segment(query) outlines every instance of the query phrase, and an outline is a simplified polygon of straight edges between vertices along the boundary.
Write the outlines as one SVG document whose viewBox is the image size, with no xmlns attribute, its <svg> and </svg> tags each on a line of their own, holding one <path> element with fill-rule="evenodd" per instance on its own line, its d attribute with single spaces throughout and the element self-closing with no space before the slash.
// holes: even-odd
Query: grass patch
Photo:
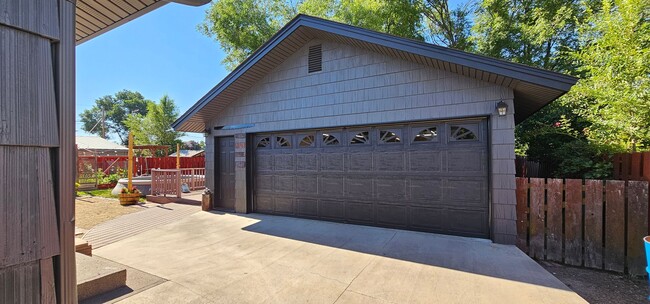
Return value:
<svg viewBox="0 0 650 304">
<path fill-rule="evenodd" d="M 76 193 L 77 196 L 86 196 L 99 197 L 112 198 L 116 198 L 118 197 L 111 194 L 112 189 L 98 189 L 98 190 L 78 191 Z"/>
</svg>

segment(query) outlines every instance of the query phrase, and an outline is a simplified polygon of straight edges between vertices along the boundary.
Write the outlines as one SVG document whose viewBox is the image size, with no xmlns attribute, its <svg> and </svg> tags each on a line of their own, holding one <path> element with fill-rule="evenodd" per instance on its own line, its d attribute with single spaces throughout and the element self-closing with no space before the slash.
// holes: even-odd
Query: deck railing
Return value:
<svg viewBox="0 0 650 304">
<path fill-rule="evenodd" d="M 185 169 L 181 169 L 181 183 L 187 184 L 190 190 L 194 190 L 201 189 L 205 188 L 205 168 L 187 168 Z"/>
<path fill-rule="evenodd" d="M 187 168 L 185 169 L 151 169 L 151 176 L 152 179 L 151 190 L 152 195 L 161 195 L 163 196 L 174 195 L 181 198 L 182 184 L 186 184 L 190 190 L 205 189 L 205 168 Z"/>
<path fill-rule="evenodd" d="M 181 169 L 151 169 L 151 194 L 161 196 L 175 196 L 179 198 L 181 197 Z"/>
</svg>

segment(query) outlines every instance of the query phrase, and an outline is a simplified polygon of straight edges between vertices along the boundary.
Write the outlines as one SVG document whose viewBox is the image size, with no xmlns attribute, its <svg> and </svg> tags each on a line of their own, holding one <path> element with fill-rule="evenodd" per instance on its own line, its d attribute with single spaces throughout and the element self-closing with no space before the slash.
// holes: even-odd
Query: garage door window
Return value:
<svg viewBox="0 0 650 304">
<path fill-rule="evenodd" d="M 269 148 L 270 146 L 270 138 L 268 137 L 264 137 L 259 139 L 257 144 L 256 147 L 259 148 Z"/>
<path fill-rule="evenodd" d="M 336 146 L 340 145 L 340 142 L 338 138 L 335 134 L 327 133 L 323 133 L 322 136 L 322 141 L 324 146 Z"/>
<path fill-rule="evenodd" d="M 370 143 L 369 136 L 369 131 L 363 131 L 357 133 L 353 136 L 352 137 L 350 141 L 350 144 L 354 145 L 355 144 L 368 144 Z"/>
<path fill-rule="evenodd" d="M 428 128 L 422 129 L 417 133 L 413 139 L 413 142 L 433 142 L 438 141 L 438 136 L 437 127 L 430 127 Z"/>
<path fill-rule="evenodd" d="M 379 134 L 380 143 L 400 143 L 401 139 L 399 133 L 401 133 L 397 130 L 381 130 Z"/>
<path fill-rule="evenodd" d="M 289 136 L 277 136 L 276 139 L 276 143 L 277 147 L 282 148 L 291 148 L 291 140 Z"/>
<path fill-rule="evenodd" d="M 474 141 L 478 140 L 478 136 L 476 134 L 476 130 L 478 129 L 478 125 L 461 125 L 463 126 L 455 125 L 450 126 L 450 141 Z"/>
<path fill-rule="evenodd" d="M 315 141 L 315 137 L 312 135 L 305 135 L 301 140 L 299 144 L 299 147 L 304 148 L 310 147 L 314 147 Z"/>
</svg>

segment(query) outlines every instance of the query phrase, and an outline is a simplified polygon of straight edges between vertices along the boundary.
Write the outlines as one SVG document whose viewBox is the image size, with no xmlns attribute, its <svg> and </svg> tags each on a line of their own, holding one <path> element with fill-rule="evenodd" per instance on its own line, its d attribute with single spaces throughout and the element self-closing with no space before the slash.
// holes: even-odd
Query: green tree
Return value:
<svg viewBox="0 0 650 304">
<path fill-rule="evenodd" d="M 593 142 L 598 143 L 602 148 L 615 151 L 628 151 L 640 148 L 647 149 L 650 144 L 650 0 L 603 0 L 601 9 L 594 11 L 588 10 L 588 17 L 579 29 L 580 37 L 580 50 L 571 52 L 568 57 L 575 60 L 580 65 L 579 72 L 584 76 L 563 100 L 569 106 L 573 108 L 576 114 L 588 120 L 591 124 L 585 131 L 586 136 Z"/>
<path fill-rule="evenodd" d="M 111 134 L 116 135 L 124 145 L 128 143 L 128 131 L 124 121 L 128 114 L 135 113 L 146 115 L 148 111 L 147 106 L 150 101 L 146 100 L 140 93 L 127 90 L 123 90 L 112 95 L 108 95 L 95 100 L 95 105 L 90 109 L 84 110 L 80 115 L 81 122 L 83 123 L 82 128 L 86 132 L 99 135 L 106 139 L 111 138 Z"/>
<path fill-rule="evenodd" d="M 303 13 L 370 29 L 408 38 L 423 39 L 420 29 L 421 22 L 420 11 L 415 3 L 411 0 L 305 0 L 296 5 L 280 0 L 265 0 L 261 1 L 247 0 L 219 0 L 213 2 L 206 12 L 205 20 L 199 26 L 199 31 L 207 36 L 212 37 L 219 42 L 226 54 L 223 62 L 229 70 L 232 70 L 266 41 L 298 13 Z"/>
<path fill-rule="evenodd" d="M 421 0 L 420 4 L 420 8 L 424 17 L 424 23 L 429 41 L 435 44 L 466 51 L 472 50 L 473 44 L 470 39 L 471 31 L 471 26 L 470 17 L 473 10 L 473 6 L 471 1 L 460 4 L 454 9 L 450 10 L 448 0 Z"/>
<path fill-rule="evenodd" d="M 171 124 L 178 118 L 179 114 L 178 110 L 173 100 L 165 94 L 158 103 L 149 102 L 148 107 L 148 111 L 146 115 L 136 114 L 129 115 L 125 122 L 129 130 L 133 133 L 135 143 L 141 145 L 153 144 L 154 145 L 166 145 L 170 146 L 170 152 L 176 152 L 176 143 L 183 143 L 180 139 L 184 134 L 180 132 L 175 131 L 171 128 Z"/>
<path fill-rule="evenodd" d="M 493 57 L 556 71 L 569 71 L 572 67 L 571 61 L 559 56 L 559 52 L 568 49 L 575 49 L 577 42 L 576 28 L 579 21 L 584 17 L 584 7 L 579 0 L 558 1 L 554 0 L 484 0 L 478 4 L 471 39 L 475 44 L 477 52 Z"/>
<path fill-rule="evenodd" d="M 348 24 L 372 30 L 386 33 L 402 37 L 423 40 L 422 34 L 420 30 L 421 20 L 420 9 L 415 1 L 406 0 L 306 0 L 297 6 L 298 12 Z"/>
</svg>

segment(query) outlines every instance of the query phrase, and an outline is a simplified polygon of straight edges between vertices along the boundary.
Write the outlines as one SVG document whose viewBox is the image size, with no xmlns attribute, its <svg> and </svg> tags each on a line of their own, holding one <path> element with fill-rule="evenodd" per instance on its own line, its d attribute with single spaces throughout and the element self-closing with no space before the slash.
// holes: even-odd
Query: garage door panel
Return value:
<svg viewBox="0 0 650 304">
<path fill-rule="evenodd" d="M 446 225 L 452 233 L 469 236 L 483 237 L 487 237 L 488 217 L 487 211 L 481 211 L 462 209 L 450 209 L 445 214 Z"/>
<path fill-rule="evenodd" d="M 404 171 L 405 165 L 405 156 L 403 152 L 373 152 L 374 168 L 378 171 L 388 172 L 393 171 L 397 171 L 399 172 Z"/>
<path fill-rule="evenodd" d="M 485 187 L 485 183 L 483 180 L 449 179 L 446 183 L 444 190 L 443 200 L 457 203 L 454 205 L 479 206 L 484 206 Z"/>
<path fill-rule="evenodd" d="M 350 129 L 300 130 L 275 134 L 258 135 L 258 138 L 269 138 L 270 144 L 254 148 L 254 165 L 253 205 L 255 211 L 334 221 L 481 237 L 489 237 L 488 174 L 487 124 L 485 120 L 466 120 L 431 122 L 385 126 L 354 127 Z M 278 136 L 295 139 L 291 147 L 276 142 Z M 304 134 L 311 136 L 303 143 Z"/>
<path fill-rule="evenodd" d="M 442 164 L 442 156 L 440 151 L 410 151 L 409 154 L 409 168 L 411 171 L 434 172 L 441 172 Z"/>
<path fill-rule="evenodd" d="M 449 172 L 485 172 L 484 168 L 485 164 L 483 155 L 484 151 L 480 150 L 466 151 L 461 151 L 453 150 L 447 152 L 447 157 L 448 163 L 447 167 Z"/>
<path fill-rule="evenodd" d="M 406 196 L 406 182 L 403 178 L 396 176 L 390 177 L 375 178 L 375 187 L 376 197 L 383 200 L 392 199 L 399 201 L 405 200 Z"/>
<path fill-rule="evenodd" d="M 270 212 L 270 213 L 274 212 L 275 207 L 274 209 L 273 196 L 257 195 L 255 199 L 255 210 L 259 212 Z"/>
<path fill-rule="evenodd" d="M 300 154 L 296 155 L 296 169 L 299 171 L 314 171 L 314 172 L 318 171 L 318 154 L 312 153 L 314 154 Z"/>
<path fill-rule="evenodd" d="M 326 197 L 343 197 L 344 193 L 344 176 L 321 176 L 319 179 L 319 195 Z"/>
<path fill-rule="evenodd" d="M 369 172 L 373 170 L 372 164 L 373 162 L 372 152 L 350 152 L 348 160 L 348 170 L 352 172 L 367 171 Z"/>
<path fill-rule="evenodd" d="M 294 212 L 294 205 L 293 207 L 294 200 L 292 197 L 280 196 L 276 196 L 275 199 L 275 210 L 273 210 L 277 213 L 288 214 L 293 214 Z"/>
<path fill-rule="evenodd" d="M 272 192 L 273 190 L 273 175 L 257 175 L 255 178 L 255 183 L 256 191 L 263 192 Z"/>
<path fill-rule="evenodd" d="M 272 171 L 273 169 L 273 157 L 272 155 L 262 154 L 257 154 L 255 158 L 256 171 L 261 172 L 268 171 Z"/>
<path fill-rule="evenodd" d="M 340 200 L 332 200 L 320 199 L 318 209 L 319 217 L 332 220 L 336 220 L 343 221 L 345 218 L 345 203 Z"/>
<path fill-rule="evenodd" d="M 291 175 L 277 175 L 274 179 L 274 189 L 272 189 L 276 192 L 283 193 L 292 193 L 296 190 L 294 190 L 295 180 L 295 176 Z"/>
<path fill-rule="evenodd" d="M 345 193 L 345 197 L 351 199 L 369 199 L 373 197 L 373 179 L 368 177 L 360 176 L 349 176 L 346 178 Z"/>
<path fill-rule="evenodd" d="M 409 211 L 410 213 L 410 222 L 413 227 L 420 228 L 426 230 L 440 231 L 443 230 L 444 216 L 444 211 L 440 209 L 436 208 L 425 208 L 411 207 Z"/>
<path fill-rule="evenodd" d="M 377 204 L 376 209 L 376 220 L 378 224 L 387 226 L 400 227 L 406 227 L 407 223 L 407 207 L 405 206 L 394 205 L 384 204 Z"/>
<path fill-rule="evenodd" d="M 310 194 L 314 195 L 318 193 L 318 177 L 315 175 L 298 175 L 296 182 L 296 192 L 303 194 Z"/>
<path fill-rule="evenodd" d="M 346 204 L 346 212 L 347 218 L 352 221 L 357 222 L 374 223 L 375 220 L 373 204 L 369 203 L 354 202 L 348 201 Z"/>
<path fill-rule="evenodd" d="M 328 153 L 326 152 L 320 155 L 321 169 L 323 171 L 327 171 L 344 172 L 344 153 L 340 152 L 334 152 Z"/>
<path fill-rule="evenodd" d="M 300 198 L 296 198 L 295 202 L 295 206 L 296 214 L 301 216 L 314 217 L 318 217 L 318 200 L 316 199 Z"/>
<path fill-rule="evenodd" d="M 410 179 L 409 184 L 409 188 L 410 200 L 416 201 L 416 204 L 429 204 L 435 202 L 440 202 L 442 198 L 443 187 L 443 181 L 440 179 Z"/>
<path fill-rule="evenodd" d="M 279 171 L 293 171 L 295 168 L 294 154 L 276 154 L 274 156 L 273 154 L 274 166 L 274 170 Z"/>
</svg>

